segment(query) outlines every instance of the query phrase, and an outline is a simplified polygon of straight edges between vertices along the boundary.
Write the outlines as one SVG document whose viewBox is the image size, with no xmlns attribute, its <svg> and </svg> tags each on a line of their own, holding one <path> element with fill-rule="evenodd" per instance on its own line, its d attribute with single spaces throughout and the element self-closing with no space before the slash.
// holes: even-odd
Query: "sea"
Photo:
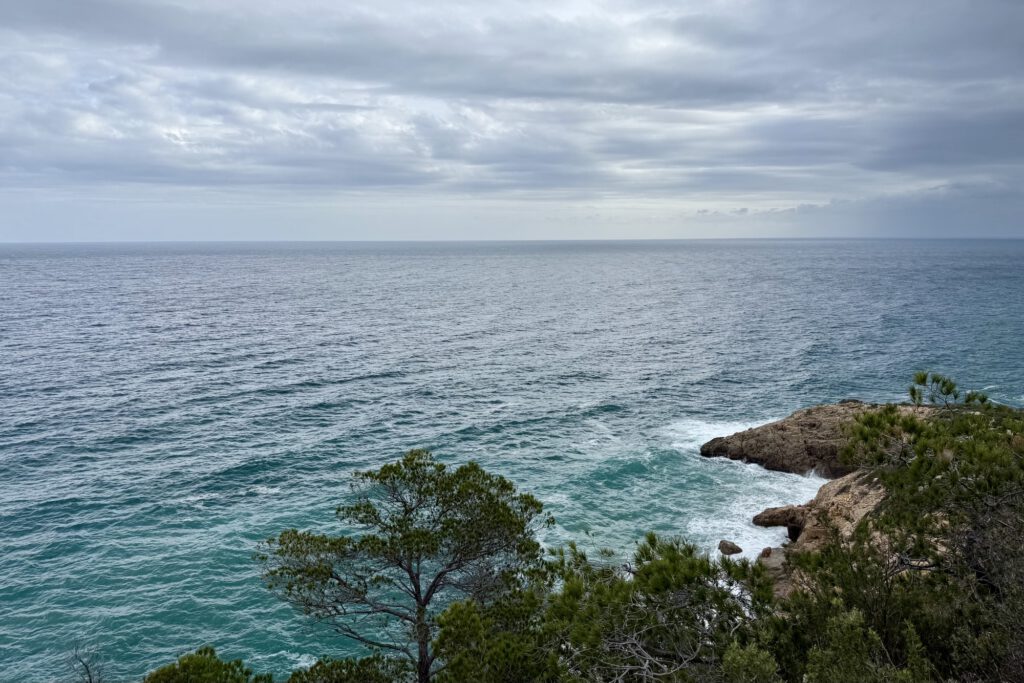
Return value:
<svg viewBox="0 0 1024 683">
<path fill-rule="evenodd" d="M 278 601 L 261 583 L 253 554 L 261 540 L 291 526 L 346 534 L 333 510 L 351 498 L 351 474 L 393 461 L 409 448 L 426 448 L 451 466 L 474 460 L 540 498 L 558 522 L 541 539 L 550 548 L 575 540 L 586 548 L 608 548 L 626 557 L 645 531 L 686 538 L 714 555 L 719 539 L 738 542 L 747 558 L 783 541 L 783 531 L 753 527 L 750 517 L 766 506 L 806 502 L 823 481 L 812 473 L 787 474 L 697 454 L 703 441 L 783 417 L 800 407 L 843 399 L 902 400 L 915 370 L 939 370 L 1005 404 L 1024 406 L 1024 241 L 635 241 L 631 242 L 0 244 L 0 682 L 71 681 L 69 657 L 76 647 L 102 662 L 108 682 L 140 680 L 147 671 L 203 644 L 277 676 L 322 657 L 353 654 L 352 645 Z"/>
</svg>

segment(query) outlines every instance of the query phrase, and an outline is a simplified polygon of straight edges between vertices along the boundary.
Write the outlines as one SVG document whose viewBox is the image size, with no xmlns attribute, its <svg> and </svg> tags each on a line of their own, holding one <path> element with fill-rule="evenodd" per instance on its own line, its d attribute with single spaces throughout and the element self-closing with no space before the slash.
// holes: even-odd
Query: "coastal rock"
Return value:
<svg viewBox="0 0 1024 683">
<path fill-rule="evenodd" d="M 807 506 L 803 505 L 788 505 L 786 506 L 768 508 L 754 516 L 753 523 L 758 526 L 767 527 L 786 527 L 790 540 L 796 540 L 802 532 L 806 522 Z"/>
<path fill-rule="evenodd" d="M 797 411 L 784 419 L 728 436 L 715 438 L 701 446 L 700 455 L 707 457 L 723 457 L 755 463 L 771 470 L 803 474 L 812 471 L 826 477 L 833 478 L 846 474 L 852 470 L 840 462 L 839 454 L 847 439 L 846 429 L 858 416 L 872 406 L 858 401 L 845 401 L 838 404 L 821 405 Z"/>
<path fill-rule="evenodd" d="M 848 429 L 859 415 L 878 406 L 855 400 L 846 400 L 835 404 L 827 404 L 799 410 L 784 419 L 728 436 L 715 438 L 702 445 L 699 453 L 705 457 L 724 457 L 758 464 L 770 470 L 804 474 L 812 471 L 826 478 L 837 478 L 850 473 L 853 469 L 841 462 L 840 454 L 849 437 Z M 925 414 L 934 409 L 928 407 L 901 406 L 901 411 Z"/>
<path fill-rule="evenodd" d="M 813 500 L 807 504 L 804 527 L 790 548 L 800 551 L 818 551 L 826 543 L 829 526 L 835 528 L 843 539 L 849 538 L 860 521 L 878 509 L 886 495 L 884 487 L 877 478 L 867 473 L 858 471 L 826 483 L 821 487 Z"/>
<path fill-rule="evenodd" d="M 780 597 L 788 595 L 798 581 L 786 560 L 790 552 L 812 552 L 821 550 L 827 541 L 830 527 L 836 529 L 841 538 L 848 539 L 860 521 L 877 510 L 885 498 L 885 489 L 879 480 L 866 472 L 858 471 L 828 482 L 821 487 L 814 499 L 805 505 L 770 508 L 755 516 L 755 523 L 764 526 L 787 526 L 792 542 L 784 548 L 764 548 L 756 561 L 764 566 L 774 585 L 775 594 Z"/>
<path fill-rule="evenodd" d="M 782 548 L 769 548 L 762 550 L 756 562 L 764 567 L 768 578 L 772 581 L 774 594 L 779 598 L 783 598 L 789 595 L 793 589 L 793 577 Z"/>
<path fill-rule="evenodd" d="M 769 508 L 754 516 L 753 524 L 764 527 L 787 527 L 791 541 L 796 542 L 790 548 L 800 550 L 816 550 L 823 544 L 829 527 L 835 527 L 842 538 L 848 538 L 861 520 L 876 510 L 885 498 L 885 489 L 878 479 L 864 472 L 855 472 L 826 483 L 821 487 L 813 500 L 804 505 L 791 505 Z"/>
<path fill-rule="evenodd" d="M 756 525 L 767 527 L 786 527 L 791 542 L 786 547 L 764 548 L 756 561 L 763 565 L 774 582 L 776 595 L 788 595 L 799 577 L 794 577 L 786 559 L 790 552 L 819 551 L 828 539 L 829 528 L 835 528 L 842 538 L 849 538 L 857 524 L 880 506 L 885 497 L 884 487 L 877 479 L 862 471 L 854 471 L 840 461 L 840 454 L 849 437 L 848 430 L 858 416 L 879 406 L 855 400 L 848 400 L 796 411 L 787 418 L 728 436 L 716 438 L 702 445 L 700 452 L 703 457 L 726 457 L 758 464 L 770 470 L 803 474 L 812 471 L 831 480 L 822 486 L 813 500 L 805 504 L 769 508 L 756 515 L 753 520 Z M 898 408 L 903 413 L 925 418 L 935 411 L 934 407 L 903 405 Z"/>
<path fill-rule="evenodd" d="M 806 516 L 806 505 L 787 505 L 780 507 L 774 507 L 768 508 L 754 516 L 753 521 L 754 525 L 765 527 L 788 526 L 803 526 Z"/>
<path fill-rule="evenodd" d="M 718 543 L 718 548 L 721 553 L 726 556 L 738 554 L 742 552 L 742 548 L 733 542 L 723 539 Z"/>
</svg>

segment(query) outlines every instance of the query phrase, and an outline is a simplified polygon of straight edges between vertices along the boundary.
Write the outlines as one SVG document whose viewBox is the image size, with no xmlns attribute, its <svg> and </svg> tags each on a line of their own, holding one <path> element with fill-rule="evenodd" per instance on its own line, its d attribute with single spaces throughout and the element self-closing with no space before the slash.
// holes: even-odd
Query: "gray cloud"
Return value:
<svg viewBox="0 0 1024 683">
<path fill-rule="evenodd" d="M 562 221 L 550 202 L 589 208 L 624 226 L 640 211 L 654 211 L 666 230 L 714 234 L 722 217 L 789 230 L 781 221 L 837 222 L 856 234 L 855 216 L 901 215 L 901 233 L 929 234 L 935 206 L 952 206 L 965 222 L 971 205 L 1004 222 L 990 232 L 1023 235 L 1015 184 L 1024 174 L 1024 40 L 1024 5 L 1014 0 L 831 3 L 791 0 L 773 2 L 618 0 L 559 4 L 499 0 L 486 4 L 449 0 L 428 5 L 396 0 L 368 3 L 157 0 L 0 1 L 0 183 L 18 221 L 0 219 L 0 238 L 23 239 L 33 227 L 28 206 L 11 200 L 12 193 L 114 200 L 145 188 L 155 207 L 167 198 L 229 208 L 245 201 L 326 202 L 342 217 L 354 192 L 367 207 L 400 201 L 423 207 L 424 236 L 447 236 L 429 227 L 452 224 L 450 217 L 430 222 L 440 196 L 507 215 L 507 200 Z M 220 188 L 229 195 L 212 196 L 202 188 Z"/>
</svg>

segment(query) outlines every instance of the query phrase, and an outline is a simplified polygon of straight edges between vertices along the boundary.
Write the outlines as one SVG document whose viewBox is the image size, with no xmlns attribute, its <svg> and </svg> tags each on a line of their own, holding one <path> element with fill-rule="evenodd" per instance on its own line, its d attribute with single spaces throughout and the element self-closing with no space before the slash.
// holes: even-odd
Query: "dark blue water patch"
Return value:
<svg viewBox="0 0 1024 683">
<path fill-rule="evenodd" d="M 749 517 L 763 506 L 801 502 L 813 494 L 818 481 L 696 455 L 700 442 L 825 400 L 901 398 L 914 370 L 938 370 L 1005 403 L 1024 404 L 1024 243 L 975 241 L 714 241 L 649 243 L 0 245 L 0 415 L 0 679 L 43 681 L 61 678 L 63 657 L 79 641 L 100 651 L 114 680 L 140 679 L 146 670 L 204 642 L 279 675 L 316 656 L 350 654 L 352 647 L 279 603 L 262 587 L 251 556 L 259 540 L 287 526 L 341 532 L 334 510 L 350 496 L 351 473 L 393 460 L 411 447 L 428 447 L 453 466 L 473 458 L 543 499 L 560 522 L 542 540 L 555 545 L 587 533 L 584 544 L 628 551 L 645 530 L 684 535 L 710 550 L 725 537 L 756 553 L 775 531 L 754 528 Z"/>
</svg>

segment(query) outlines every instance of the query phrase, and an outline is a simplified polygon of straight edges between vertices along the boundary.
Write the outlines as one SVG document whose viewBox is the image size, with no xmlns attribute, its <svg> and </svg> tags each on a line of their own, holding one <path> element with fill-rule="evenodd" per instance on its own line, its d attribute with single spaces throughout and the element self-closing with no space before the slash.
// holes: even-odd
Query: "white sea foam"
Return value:
<svg viewBox="0 0 1024 683">
<path fill-rule="evenodd" d="M 591 430 L 588 438 L 581 442 L 582 446 L 595 453 L 601 453 L 605 452 L 610 448 L 617 449 L 617 445 L 622 443 L 622 439 L 608 426 L 597 418 L 586 419 L 585 423 Z"/>
<path fill-rule="evenodd" d="M 683 535 L 711 552 L 717 552 L 718 541 L 724 539 L 735 542 L 743 549 L 742 556 L 755 557 L 764 547 L 781 545 L 786 539 L 785 529 L 756 527 L 752 522 L 752 516 L 768 507 L 804 503 L 813 498 L 826 479 L 813 474 L 804 475 L 769 471 L 759 466 L 722 458 L 703 458 L 698 455 L 700 445 L 714 437 L 727 435 L 768 422 L 717 422 L 689 419 L 674 423 L 666 429 L 673 448 L 678 450 L 694 473 L 703 479 L 700 491 L 680 491 L 680 504 L 688 513 L 683 528 Z"/>
<path fill-rule="evenodd" d="M 307 653 L 302 653 L 286 650 L 281 650 L 274 653 L 263 654 L 259 653 L 254 653 L 247 658 L 248 663 L 252 665 L 254 669 L 266 669 L 282 662 L 287 662 L 287 670 L 308 669 L 314 665 L 317 661 L 317 657 Z"/>
<path fill-rule="evenodd" d="M 307 669 L 313 666 L 317 662 L 317 658 L 315 656 L 308 654 L 300 654 L 296 655 L 293 653 L 286 653 L 294 659 L 295 664 L 295 668 Z"/>
<path fill-rule="evenodd" d="M 723 501 L 718 515 L 707 517 L 692 517 L 686 525 L 686 535 L 710 549 L 717 549 L 718 540 L 726 539 L 737 543 L 743 550 L 742 556 L 755 557 L 764 547 L 781 545 L 786 539 L 786 531 L 780 528 L 761 528 L 752 523 L 753 516 L 765 508 L 791 504 L 804 503 L 813 498 L 822 484 L 828 480 L 812 475 L 805 476 L 767 471 L 755 465 L 741 465 L 739 485 L 726 493 L 730 501 Z"/>
<path fill-rule="evenodd" d="M 702 444 L 718 436 L 725 436 L 773 421 L 774 418 L 754 422 L 748 421 L 711 421 L 687 418 L 673 423 L 665 429 L 670 438 L 672 447 L 681 450 L 691 450 L 697 453 Z"/>
<path fill-rule="evenodd" d="M 208 501 L 212 501 L 221 498 L 223 494 L 216 492 L 202 492 L 184 495 L 173 501 L 174 503 L 195 507 L 204 507 Z"/>
</svg>

